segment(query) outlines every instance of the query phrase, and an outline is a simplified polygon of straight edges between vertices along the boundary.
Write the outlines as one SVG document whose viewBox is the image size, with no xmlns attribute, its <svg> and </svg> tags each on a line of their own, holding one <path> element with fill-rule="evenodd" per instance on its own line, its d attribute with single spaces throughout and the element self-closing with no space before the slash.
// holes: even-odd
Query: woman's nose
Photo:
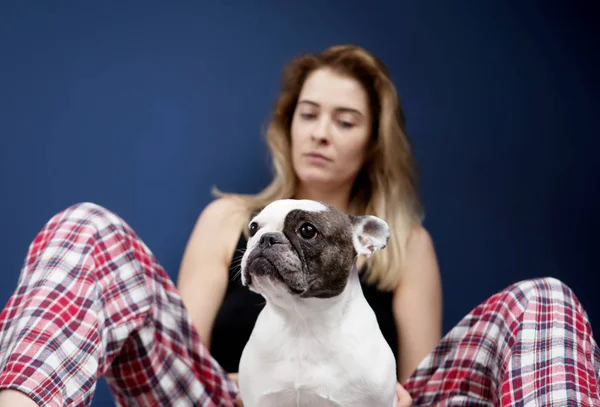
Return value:
<svg viewBox="0 0 600 407">
<path fill-rule="evenodd" d="M 326 119 L 322 119 L 317 122 L 313 128 L 311 134 L 311 138 L 315 141 L 322 144 L 329 142 L 330 138 L 330 134 L 329 121 Z"/>
</svg>

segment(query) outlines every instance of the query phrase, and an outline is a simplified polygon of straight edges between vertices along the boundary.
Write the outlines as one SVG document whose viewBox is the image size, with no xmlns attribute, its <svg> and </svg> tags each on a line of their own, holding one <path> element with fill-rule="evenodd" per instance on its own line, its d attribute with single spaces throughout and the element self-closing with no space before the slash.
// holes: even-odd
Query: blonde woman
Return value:
<svg viewBox="0 0 600 407">
<path fill-rule="evenodd" d="M 347 213 L 377 215 L 389 223 L 392 233 L 388 246 L 363 267 L 363 291 L 376 313 L 381 327 L 398 360 L 399 378 L 404 381 L 441 338 L 441 286 L 434 250 L 429 235 L 421 224 L 422 212 L 416 189 L 416 175 L 396 91 L 382 63 L 364 50 L 349 46 L 336 46 L 318 55 L 303 55 L 290 62 L 283 75 L 281 93 L 276 102 L 271 120 L 266 132 L 268 144 L 273 157 L 274 179 L 265 190 L 254 196 L 226 195 L 210 204 L 201 215 L 189 242 L 179 274 L 179 289 L 197 328 L 219 363 L 235 376 L 241 353 L 264 302 L 263 298 L 243 287 L 237 274 L 242 253 L 246 243 L 244 231 L 251 215 L 273 200 L 284 198 L 313 199 L 328 203 Z"/>
<path fill-rule="evenodd" d="M 237 274 L 249 216 L 276 198 L 315 198 L 352 214 L 373 214 L 383 218 L 391 225 L 390 245 L 361 266 L 365 296 L 375 311 L 381 327 L 398 360 L 398 405 L 598 405 L 599 351 L 584 310 L 568 287 L 553 278 L 517 282 L 476 307 L 454 328 L 441 339 L 441 282 L 431 238 L 421 224 L 423 215 L 416 189 L 415 172 L 401 108 L 392 82 L 382 63 L 365 50 L 354 46 L 335 46 L 315 55 L 304 55 L 290 62 L 283 75 L 282 88 L 266 135 L 274 161 L 274 181 L 256 196 L 224 194 L 202 211 L 186 248 L 176 289 L 147 247 L 121 218 L 105 209 L 89 203 L 72 206 L 51 219 L 32 243 L 16 290 L 0 317 L 0 389 L 0 406 L 39 406 L 87 405 L 99 375 L 105 375 L 119 405 L 234 405 L 236 395 L 235 376 L 241 352 L 264 301 L 241 286 Z"/>
</svg>

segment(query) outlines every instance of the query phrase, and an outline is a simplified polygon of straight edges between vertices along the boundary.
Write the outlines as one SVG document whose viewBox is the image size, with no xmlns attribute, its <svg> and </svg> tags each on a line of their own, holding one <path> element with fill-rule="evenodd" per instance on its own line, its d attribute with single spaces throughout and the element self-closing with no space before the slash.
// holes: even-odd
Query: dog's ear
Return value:
<svg viewBox="0 0 600 407">
<path fill-rule="evenodd" d="M 354 247 L 358 255 L 363 255 L 369 258 L 377 251 L 386 247 L 390 236 L 390 232 L 388 224 L 380 218 L 369 215 L 364 216 L 350 216 L 352 226 L 353 242 Z"/>
</svg>

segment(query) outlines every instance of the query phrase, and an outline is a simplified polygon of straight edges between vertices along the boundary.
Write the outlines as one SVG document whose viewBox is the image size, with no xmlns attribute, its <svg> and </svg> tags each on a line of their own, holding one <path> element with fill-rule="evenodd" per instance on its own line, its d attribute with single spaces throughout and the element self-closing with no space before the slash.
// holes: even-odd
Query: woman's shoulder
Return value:
<svg viewBox="0 0 600 407">
<path fill-rule="evenodd" d="M 227 197 L 222 197 L 212 201 L 205 206 L 198 217 L 193 235 L 199 236 L 214 249 L 221 252 L 225 259 L 229 259 L 233 253 L 237 242 L 246 222 L 247 212 L 246 208 L 242 201 L 235 198 Z"/>
<path fill-rule="evenodd" d="M 247 212 L 245 206 L 241 200 L 233 197 L 220 197 L 208 203 L 204 209 L 200 212 L 200 219 L 210 219 L 215 222 L 223 222 L 232 223 L 239 222 Z"/>
<path fill-rule="evenodd" d="M 413 226 L 408 236 L 407 247 L 409 254 L 413 254 L 421 252 L 431 252 L 433 249 L 433 241 L 431 236 L 428 230 L 421 224 L 417 224 Z"/>
<path fill-rule="evenodd" d="M 232 229 L 237 233 L 241 232 L 241 228 L 245 226 L 248 220 L 248 208 L 240 198 L 226 196 L 217 198 L 207 204 L 201 212 L 197 221 L 206 227 L 219 230 L 219 233 L 228 232 Z"/>
</svg>

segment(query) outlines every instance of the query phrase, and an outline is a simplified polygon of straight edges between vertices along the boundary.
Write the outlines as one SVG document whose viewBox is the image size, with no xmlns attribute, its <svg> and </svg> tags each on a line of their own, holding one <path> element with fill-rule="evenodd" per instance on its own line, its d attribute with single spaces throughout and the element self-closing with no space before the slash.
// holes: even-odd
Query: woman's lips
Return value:
<svg viewBox="0 0 600 407">
<path fill-rule="evenodd" d="M 324 164 L 332 162 L 333 161 L 329 158 L 317 153 L 309 153 L 305 154 L 305 156 L 311 163 L 318 164 Z"/>
</svg>

